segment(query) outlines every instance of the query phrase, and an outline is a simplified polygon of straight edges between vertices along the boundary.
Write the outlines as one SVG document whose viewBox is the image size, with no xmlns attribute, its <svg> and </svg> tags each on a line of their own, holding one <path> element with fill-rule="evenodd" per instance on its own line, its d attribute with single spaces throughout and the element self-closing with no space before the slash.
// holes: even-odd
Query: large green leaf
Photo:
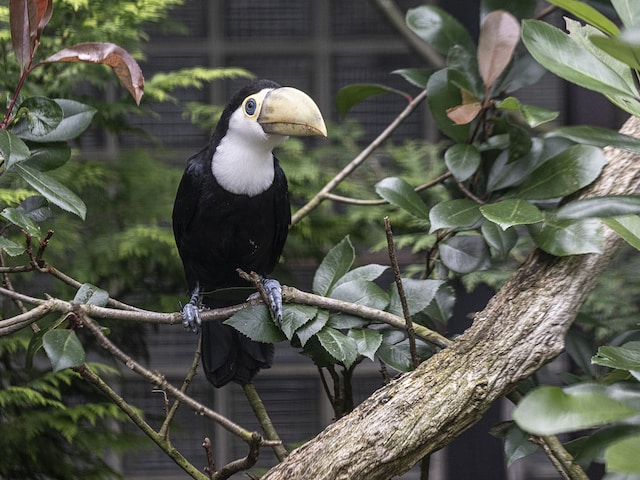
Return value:
<svg viewBox="0 0 640 480">
<path fill-rule="evenodd" d="M 433 71 L 424 69 L 412 68 L 408 68 L 396 70 L 390 73 L 395 74 L 402 76 L 405 80 L 411 84 L 420 88 L 425 89 L 428 81 L 430 77 L 433 73 Z"/>
<path fill-rule="evenodd" d="M 4 160 L 4 168 L 9 168 L 18 162 L 23 161 L 29 157 L 30 151 L 26 144 L 18 137 L 13 133 L 3 129 L 0 129 L 0 155 Z"/>
<path fill-rule="evenodd" d="M 518 239 L 518 234 L 515 229 L 509 228 L 505 230 L 497 224 L 490 221 L 482 223 L 481 230 L 482 235 L 489 246 L 494 250 L 496 255 L 499 259 L 506 260 L 510 252 L 516 244 Z"/>
<path fill-rule="evenodd" d="M 487 245 L 483 238 L 479 236 L 470 235 L 458 236 L 450 238 L 439 244 L 439 251 L 442 262 L 446 267 L 455 272 L 462 273 L 470 273 L 488 268 L 491 264 L 490 253 Z"/>
<path fill-rule="evenodd" d="M 636 379 L 640 373 L 640 342 L 629 342 L 621 346 L 600 346 L 596 355 L 592 358 L 592 362 L 595 364 L 632 372 L 635 372 Z"/>
<path fill-rule="evenodd" d="M 635 70 L 640 70 L 640 29 L 625 30 L 620 36 L 614 38 L 601 36 L 592 36 L 590 39 L 596 46 L 608 54 Z"/>
<path fill-rule="evenodd" d="M 620 216 L 634 214 L 640 214 L 640 195 L 615 195 L 610 196 L 594 197 L 575 200 L 568 203 L 559 208 L 555 216 L 560 219 L 570 219 L 591 218 Z"/>
<path fill-rule="evenodd" d="M 337 284 L 330 292 L 330 297 L 338 300 L 361 305 L 380 310 L 384 310 L 389 302 L 389 297 L 382 289 L 373 282 L 359 279 Z M 365 319 L 345 313 L 335 313 L 330 316 L 329 326 L 340 329 L 346 329 L 364 326 L 368 323 Z"/>
<path fill-rule="evenodd" d="M 253 305 L 241 310 L 228 319 L 224 321 L 225 324 L 230 325 L 246 336 L 255 341 L 265 343 L 276 343 L 285 339 L 285 336 L 272 321 L 270 313 L 268 309 L 265 305 Z"/>
<path fill-rule="evenodd" d="M 627 28 L 631 28 L 640 25 L 640 3 L 635 0 L 611 0 L 611 3 L 615 9 L 623 24 Z"/>
<path fill-rule="evenodd" d="M 285 305 L 283 309 L 283 316 L 280 325 L 281 330 L 289 340 L 292 340 L 297 330 L 307 324 L 314 319 L 318 312 L 317 306 L 315 307 L 304 305 Z"/>
<path fill-rule="evenodd" d="M 504 230 L 515 225 L 531 224 L 543 221 L 543 216 L 539 209 L 534 205 L 527 201 L 519 199 L 508 199 L 496 203 L 481 206 L 480 210 L 483 216 L 492 222 L 497 224 Z"/>
<path fill-rule="evenodd" d="M 51 132 L 59 125 L 63 118 L 63 110 L 55 101 L 45 97 L 36 96 L 25 99 L 20 105 L 17 114 L 19 117 L 23 115 L 29 132 L 36 137 L 41 137 Z"/>
<path fill-rule="evenodd" d="M 39 143 L 32 143 L 29 145 L 31 152 L 29 158 L 24 161 L 24 164 L 41 172 L 53 170 L 65 164 L 71 158 L 71 149 L 67 142 L 58 142 L 45 144 Z"/>
<path fill-rule="evenodd" d="M 442 322 L 446 322 L 453 314 L 453 310 L 456 303 L 456 297 L 455 290 L 450 286 L 444 283 L 438 290 L 434 298 L 424 311 L 424 313 L 434 320 Z"/>
<path fill-rule="evenodd" d="M 640 452 L 640 435 L 636 435 L 631 437 L 625 438 L 611 445 L 605 452 L 605 461 L 608 472 L 618 472 L 630 474 L 640 474 L 640 462 L 638 459 L 638 452 Z"/>
<path fill-rule="evenodd" d="M 382 336 L 379 332 L 367 328 L 363 329 L 350 329 L 346 336 L 350 338 L 356 342 L 358 354 L 366 357 L 373 361 L 375 360 L 375 355 L 382 342 Z"/>
<path fill-rule="evenodd" d="M 475 46 L 471 37 L 467 29 L 457 20 L 443 9 L 433 6 L 428 6 L 424 5 L 408 10 L 406 16 L 406 24 L 412 30 L 421 38 L 443 55 L 447 55 L 450 49 L 456 45 L 460 45 L 471 52 L 475 52 Z"/>
<path fill-rule="evenodd" d="M 22 254 L 26 250 L 26 246 L 17 243 L 3 236 L 0 236 L 0 249 L 6 253 L 10 256 L 14 257 Z"/>
<path fill-rule="evenodd" d="M 25 165 L 21 163 L 13 165 L 13 170 L 21 177 L 32 187 L 51 202 L 64 210 L 75 214 L 84 219 L 86 215 L 86 206 L 83 201 L 66 187 L 48 175 Z"/>
<path fill-rule="evenodd" d="M 467 229 L 472 227 L 478 223 L 482 216 L 478 204 L 471 200 L 465 199 L 456 199 L 452 200 L 446 200 L 435 205 L 431 210 L 429 214 L 429 219 L 431 223 L 430 233 L 440 229 Z"/>
<path fill-rule="evenodd" d="M 532 442 L 530 438 L 531 436 L 529 433 L 525 432 L 515 424 L 511 423 L 504 437 L 504 449 L 507 465 L 508 467 L 518 460 L 534 453 L 539 449 L 539 446 Z"/>
<path fill-rule="evenodd" d="M 541 139 L 533 138 L 531 142 L 531 146 L 528 152 L 518 158 L 512 159 L 507 149 L 498 155 L 489 172 L 487 183 L 487 188 L 491 191 L 499 190 L 517 185 L 528 175 L 540 165 L 545 159 L 545 144 Z"/>
<path fill-rule="evenodd" d="M 351 282 L 356 280 L 368 282 L 371 282 L 379 278 L 390 267 L 377 264 L 369 264 L 352 269 L 336 281 L 334 289 L 335 288 L 344 283 Z"/>
<path fill-rule="evenodd" d="M 410 100 L 410 95 L 397 89 L 378 84 L 353 84 L 342 88 L 338 92 L 335 99 L 336 105 L 341 116 L 345 116 L 350 109 L 364 100 L 372 96 L 380 95 L 390 93 L 402 96 L 408 100 Z"/>
<path fill-rule="evenodd" d="M 524 199 L 537 200 L 560 198 L 575 192 L 588 185 L 597 178 L 606 163 L 606 159 L 601 149 L 586 145 L 574 145 L 536 168 L 514 191 L 514 196 Z"/>
<path fill-rule="evenodd" d="M 576 0 L 547 0 L 551 3 L 565 10 L 589 24 L 597 28 L 608 35 L 614 36 L 619 35 L 620 32 L 618 27 L 610 20 L 593 7 L 582 1 Z"/>
<path fill-rule="evenodd" d="M 603 221 L 607 226 L 613 230 L 632 246 L 640 251 L 640 217 L 635 215 L 604 219 Z"/>
<path fill-rule="evenodd" d="M 43 135 L 34 135 L 29 129 L 25 121 L 20 123 L 13 129 L 15 134 L 26 140 L 38 142 L 58 142 L 71 140 L 77 137 L 88 128 L 96 112 L 94 108 L 76 101 L 65 99 L 54 99 L 55 103 L 59 105 L 63 112 L 63 118 L 55 129 Z"/>
<path fill-rule="evenodd" d="M 314 276 L 312 287 L 314 293 L 325 297 L 338 280 L 349 271 L 355 259 L 355 251 L 353 246 L 350 241 L 349 237 L 345 237 L 327 253 L 317 270 Z"/>
<path fill-rule="evenodd" d="M 325 310 L 319 310 L 317 314 L 314 319 L 298 329 L 295 333 L 301 344 L 304 347 L 310 339 L 316 335 L 327 323 L 329 319 L 329 312 Z"/>
<path fill-rule="evenodd" d="M 84 283 L 77 291 L 73 301 L 78 303 L 95 305 L 103 307 L 107 305 L 109 300 L 109 295 L 107 291 L 88 283 Z"/>
<path fill-rule="evenodd" d="M 516 408 L 513 414 L 513 418 L 520 427 L 530 433 L 540 435 L 553 435 L 597 426 L 624 419 L 640 414 L 639 410 L 616 398 L 614 390 L 600 385 L 587 384 L 562 389 L 558 387 L 548 386 L 539 388 L 526 395 Z"/>
<path fill-rule="evenodd" d="M 496 106 L 502 109 L 519 111 L 526 123 L 532 128 L 538 127 L 540 125 L 554 120 L 559 116 L 559 112 L 550 110 L 540 107 L 520 103 L 515 97 L 507 97 L 507 98 L 497 103 Z"/>
<path fill-rule="evenodd" d="M 356 360 L 358 352 L 358 345 L 355 339 L 348 337 L 337 330 L 326 326 L 317 333 L 317 337 L 324 349 L 334 358 L 339 362 L 343 363 L 348 369 Z"/>
<path fill-rule="evenodd" d="M 45 351 L 52 365 L 53 371 L 57 372 L 64 369 L 81 366 L 85 361 L 85 351 L 74 331 L 55 329 L 47 332 L 42 338 Z"/>
<path fill-rule="evenodd" d="M 536 224 L 528 225 L 528 230 L 536 244 L 546 252 L 556 256 L 562 256 L 592 253 L 603 253 L 603 232 L 600 220 L 591 219 L 575 220 L 564 220 L 550 219 Z"/>
<path fill-rule="evenodd" d="M 465 143 L 456 143 L 446 150 L 444 157 L 445 162 L 449 170 L 458 181 L 464 181 L 471 177 L 477 170 L 481 162 L 481 155 L 477 148 L 473 145 Z"/>
<path fill-rule="evenodd" d="M 545 138 L 558 137 L 566 138 L 578 143 L 603 147 L 611 145 L 617 148 L 624 149 L 638 153 L 640 153 L 640 138 L 636 138 L 616 131 L 600 127 L 590 126 L 566 126 L 554 129 L 545 134 Z"/>
<path fill-rule="evenodd" d="M 531 20 L 523 20 L 522 38 L 525 45 L 534 58 L 546 68 L 560 77 L 573 83 L 606 95 L 625 96 L 629 97 L 633 95 L 624 79 L 617 73 L 567 34 L 543 21 Z"/>
<path fill-rule="evenodd" d="M 434 299 L 438 291 L 443 284 L 443 281 L 426 279 L 425 280 L 402 278 L 402 284 L 406 299 L 409 312 L 410 315 L 414 315 L 428 307 Z M 402 305 L 398 291 L 397 285 L 394 283 L 391 288 L 391 298 L 389 304 L 388 311 L 400 317 L 404 316 Z"/>
<path fill-rule="evenodd" d="M 468 140 L 470 133 L 470 124 L 456 125 L 447 115 L 447 110 L 461 104 L 462 100 L 459 87 L 449 81 L 448 73 L 448 69 L 442 69 L 431 76 L 427 84 L 427 100 L 431 114 L 437 126 L 443 133 L 457 142 L 462 143 Z"/>
<path fill-rule="evenodd" d="M 424 202 L 411 186 L 403 179 L 395 177 L 389 177 L 382 180 L 375 185 L 376 193 L 382 198 L 391 204 L 399 207 L 417 217 L 425 220 L 429 220 L 429 210 Z"/>
<path fill-rule="evenodd" d="M 25 213 L 16 208 L 8 207 L 0 212 L 1 217 L 18 227 L 26 233 L 39 240 L 42 236 L 41 230 L 37 223 Z"/>
</svg>

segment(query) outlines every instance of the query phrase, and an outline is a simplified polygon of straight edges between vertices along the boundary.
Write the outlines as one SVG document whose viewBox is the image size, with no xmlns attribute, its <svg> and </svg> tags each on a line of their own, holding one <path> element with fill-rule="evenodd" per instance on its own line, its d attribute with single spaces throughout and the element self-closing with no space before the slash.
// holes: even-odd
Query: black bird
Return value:
<svg viewBox="0 0 640 480">
<path fill-rule="evenodd" d="M 224 110 L 208 145 L 190 158 L 177 192 L 173 213 L 173 229 L 176 242 L 183 264 L 191 299 L 182 312 L 184 326 L 196 332 L 202 327 L 202 362 L 206 377 L 214 386 L 219 387 L 231 381 L 243 384 L 250 382 L 259 369 L 271 367 L 274 345 L 254 342 L 230 326 L 215 321 L 200 323 L 199 304 L 213 308 L 239 303 L 240 299 L 224 294 L 210 295 L 215 290 L 249 286 L 238 275 L 236 268 L 255 272 L 262 276 L 265 289 L 269 294 L 273 315 L 280 320 L 282 313 L 281 291 L 279 282 L 267 278 L 279 260 L 287 235 L 291 217 L 286 176 L 271 151 L 289 136 L 326 136 L 326 128 L 318 107 L 305 93 L 290 87 L 283 87 L 269 80 L 257 80 L 237 92 Z"/>
</svg>

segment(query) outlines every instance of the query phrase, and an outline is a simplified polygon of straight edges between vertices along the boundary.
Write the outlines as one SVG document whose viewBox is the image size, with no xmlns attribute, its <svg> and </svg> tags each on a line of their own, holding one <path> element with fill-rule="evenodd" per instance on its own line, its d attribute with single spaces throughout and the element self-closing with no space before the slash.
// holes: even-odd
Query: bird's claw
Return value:
<svg viewBox="0 0 640 480">
<path fill-rule="evenodd" d="M 277 280 L 273 279 L 263 278 L 262 283 L 268 298 L 272 313 L 275 319 L 279 324 L 282 320 L 283 313 L 282 300 L 282 288 L 280 284 Z"/>
<path fill-rule="evenodd" d="M 198 306 L 194 303 L 190 302 L 184 306 L 182 310 L 182 324 L 185 329 L 189 329 L 193 332 L 197 334 L 202 323 L 201 320 Z"/>
</svg>

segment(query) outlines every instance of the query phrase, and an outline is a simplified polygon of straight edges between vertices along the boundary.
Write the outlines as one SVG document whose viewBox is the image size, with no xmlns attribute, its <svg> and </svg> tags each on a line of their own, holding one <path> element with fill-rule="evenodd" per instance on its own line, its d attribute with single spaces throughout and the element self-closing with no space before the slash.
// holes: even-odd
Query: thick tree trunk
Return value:
<svg viewBox="0 0 640 480">
<path fill-rule="evenodd" d="M 416 369 L 377 391 L 349 415 L 329 426 L 315 438 L 292 452 L 286 460 L 269 471 L 261 480 L 325 479 L 330 480 L 387 479 L 409 469 L 424 456 L 445 446 L 478 420 L 494 402 L 510 392 L 516 385 L 559 354 L 564 349 L 564 337 L 578 310 L 620 244 L 616 235 L 609 231 L 606 235 L 605 254 L 556 258 L 539 251 L 534 252 L 490 302 L 484 311 L 477 314 L 471 327 L 449 348 L 437 354 Z M 585 194 L 590 195 L 637 193 L 640 185 L 640 155 L 608 148 L 606 152 L 609 163 L 599 180 Z M 640 119 L 632 118 L 622 127 L 622 132 L 640 137 Z"/>
</svg>

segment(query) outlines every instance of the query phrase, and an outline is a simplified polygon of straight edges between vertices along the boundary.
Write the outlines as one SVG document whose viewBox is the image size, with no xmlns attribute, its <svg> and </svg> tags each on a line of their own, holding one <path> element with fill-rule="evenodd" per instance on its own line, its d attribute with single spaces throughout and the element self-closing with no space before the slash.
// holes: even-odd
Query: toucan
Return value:
<svg viewBox="0 0 640 480">
<path fill-rule="evenodd" d="M 240 302 L 233 292 L 244 291 L 248 284 L 240 278 L 237 269 L 259 274 L 269 298 L 271 311 L 278 322 L 282 317 L 281 286 L 277 280 L 268 278 L 278 262 L 286 240 L 291 219 L 287 180 L 272 150 L 290 136 L 327 136 L 327 130 L 318 106 L 308 95 L 293 87 L 283 87 L 271 80 L 256 80 L 239 90 L 230 100 L 223 112 L 209 142 L 202 150 L 190 157 L 177 191 L 173 212 L 173 230 L 176 243 L 183 265 L 191 300 L 182 308 L 183 325 L 197 333 L 201 329 L 202 364 L 206 378 L 217 388 L 232 381 L 241 384 L 249 383 L 259 370 L 271 366 L 274 353 L 273 345 L 253 341 L 232 327 L 217 321 L 201 322 L 200 307 L 217 308 Z"/>
</svg>

